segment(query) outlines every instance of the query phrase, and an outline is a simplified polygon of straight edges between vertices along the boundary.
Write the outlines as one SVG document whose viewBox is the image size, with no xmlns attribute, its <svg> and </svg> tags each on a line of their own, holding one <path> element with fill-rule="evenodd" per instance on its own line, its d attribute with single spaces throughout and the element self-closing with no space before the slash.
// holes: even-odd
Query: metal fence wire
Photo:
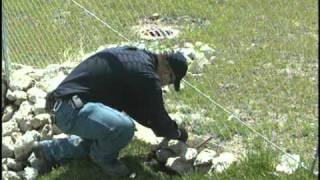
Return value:
<svg viewBox="0 0 320 180">
<path fill-rule="evenodd" d="M 91 52 L 101 45 L 110 44 L 118 44 L 125 41 L 141 41 L 141 37 L 133 27 L 143 24 L 148 24 L 151 19 L 159 15 L 165 20 L 166 24 L 180 26 L 184 26 L 183 33 L 177 38 L 162 40 L 160 44 L 173 44 L 184 43 L 186 36 L 188 41 L 192 42 L 201 41 L 210 41 L 210 35 L 207 31 L 206 27 L 211 26 L 207 19 L 211 19 L 215 16 L 211 11 L 212 1 L 208 0 L 203 0 L 198 2 L 189 0 L 147 0 L 145 1 L 135 0 L 122 1 L 104 0 L 89 1 L 83 0 L 5 0 L 2 3 L 3 13 L 2 20 L 2 38 L 3 42 L 2 57 L 3 70 L 9 75 L 10 63 L 16 63 L 38 67 L 44 67 L 49 64 L 54 64 L 61 63 L 66 60 L 71 56 L 80 52 Z M 287 94 L 292 91 L 287 89 L 289 84 L 283 80 L 272 75 L 263 76 L 250 78 L 260 83 L 259 92 L 264 98 L 265 108 L 271 111 L 278 111 L 274 113 L 264 112 L 256 116 L 276 116 L 279 118 L 288 119 L 286 115 L 281 116 L 281 109 L 274 109 L 271 103 L 265 103 L 270 102 L 270 98 L 278 103 L 281 101 L 286 103 L 282 106 L 289 106 L 296 103 L 295 99 L 289 96 L 283 96 L 283 99 L 274 98 L 272 93 Z M 223 104 L 222 109 L 235 109 L 232 104 L 233 100 L 231 96 L 223 96 L 223 99 L 218 97 L 224 93 L 223 89 L 209 95 L 204 94 L 205 97 L 216 98 Z M 266 135 L 267 142 L 276 143 L 282 143 L 281 140 L 274 139 L 274 128 L 270 127 L 265 129 L 261 128 L 256 131 Z M 225 127 L 224 129 L 228 131 L 238 131 L 238 125 L 232 125 L 227 121 L 215 123 L 216 127 Z M 226 82 L 233 79 L 239 79 L 239 83 L 245 75 L 240 74 L 238 70 L 241 67 L 234 66 L 233 75 L 223 81 Z M 251 105 L 257 103 L 250 97 L 243 97 L 243 107 L 251 110 Z M 279 86 L 274 90 L 267 87 L 267 82 L 280 81 Z M 310 121 L 317 116 L 313 107 L 306 113 Z M 309 150 L 308 154 L 301 159 L 311 162 L 314 150 Z M 317 135 L 313 135 L 311 139 L 305 140 L 305 142 L 314 143 Z M 301 122 L 297 120 L 293 120 L 293 127 L 299 127 Z M 251 87 L 241 87 L 246 92 L 253 91 Z M 229 119 L 233 119 L 236 113 L 230 113 L 226 111 L 230 115 Z M 291 147 L 295 146 L 295 142 L 290 142 Z M 264 108 L 256 111 L 257 112 L 266 111 Z M 222 83 L 217 81 L 213 83 L 216 85 Z M 304 154 L 301 149 L 297 154 Z M 301 135 L 303 130 L 297 130 Z M 262 119 L 267 121 L 269 117 Z M 223 137 L 225 133 L 221 133 Z M 285 150 L 281 149 L 285 154 Z"/>
<path fill-rule="evenodd" d="M 7 19 L 8 35 L 8 40 L 10 47 L 10 57 L 13 62 L 42 67 L 50 63 L 56 63 L 61 61 L 66 54 L 75 53 L 80 49 L 86 52 L 91 51 L 101 45 L 121 42 L 126 40 L 118 34 L 114 32 L 108 27 L 93 17 L 88 15 L 88 11 L 85 11 L 71 0 L 32 0 L 28 1 L 24 0 L 3 0 L 4 17 Z M 139 24 L 143 19 L 149 17 L 155 12 L 161 14 L 168 11 L 168 8 L 172 10 L 171 15 L 178 17 L 183 15 L 186 10 L 180 12 L 172 7 L 172 1 L 167 2 L 154 0 L 142 1 L 137 0 L 129 1 L 109 1 L 99 0 L 91 1 L 79 0 L 78 3 L 91 10 L 104 19 L 112 27 L 132 40 L 138 40 L 139 38 L 136 33 L 132 30 L 132 26 Z M 211 14 L 203 12 L 203 17 L 199 17 L 199 21 L 204 21 L 205 17 Z M 180 22 L 190 25 L 192 18 L 192 14 L 190 14 L 189 21 Z M 189 1 L 183 1 L 186 9 L 191 5 Z"/>
</svg>

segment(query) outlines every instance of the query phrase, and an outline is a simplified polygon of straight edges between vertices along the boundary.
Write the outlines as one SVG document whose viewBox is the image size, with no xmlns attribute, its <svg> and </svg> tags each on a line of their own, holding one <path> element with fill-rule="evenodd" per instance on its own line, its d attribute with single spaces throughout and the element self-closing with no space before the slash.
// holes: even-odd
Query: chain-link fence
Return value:
<svg viewBox="0 0 320 180">
<path fill-rule="evenodd" d="M 281 32 L 279 26 L 288 26 L 279 17 L 279 23 L 265 28 L 267 32 L 257 32 L 256 28 L 263 25 L 257 23 L 261 21 L 269 22 L 269 18 L 277 18 L 258 13 L 253 15 L 258 17 L 250 18 L 250 12 L 246 8 L 254 12 L 253 6 L 243 7 L 246 3 L 239 3 L 239 9 L 228 10 L 223 1 L 198 0 L 183 0 L 177 1 L 167 0 L 121 0 L 117 1 L 109 0 L 97 0 L 93 1 L 79 0 L 4 0 L 3 5 L 3 53 L 2 61 L 9 70 L 9 62 L 42 67 L 54 63 L 60 63 L 81 52 L 87 53 L 94 50 L 101 45 L 119 43 L 126 41 L 141 41 L 141 36 L 135 31 L 137 27 L 151 24 L 157 16 L 161 16 L 161 23 L 182 30 L 177 38 L 165 39 L 160 42 L 161 45 L 175 45 L 186 41 L 194 43 L 199 41 L 214 45 L 216 40 L 224 41 L 224 32 L 234 30 L 234 34 L 229 40 L 230 52 L 226 53 L 224 49 L 220 49 L 217 55 L 219 61 L 224 62 L 215 67 L 216 72 L 202 79 L 203 87 L 215 89 L 217 91 L 209 92 L 211 97 L 230 109 L 253 126 L 259 123 L 264 124 L 258 130 L 269 137 L 275 144 L 282 144 L 284 139 L 289 142 L 287 149 L 295 149 L 295 143 L 287 139 L 297 139 L 298 144 L 308 144 L 308 161 L 313 155 L 316 137 L 314 120 L 318 117 L 317 107 L 315 79 L 317 79 L 314 71 L 317 67 L 315 59 L 315 51 L 302 50 L 298 52 L 291 52 L 284 50 L 272 54 L 271 51 L 278 51 L 277 46 L 271 47 L 264 44 L 270 40 L 277 42 L 286 32 Z M 239 11 L 246 13 L 249 19 L 255 19 L 254 28 L 250 27 L 248 22 L 244 21 L 236 23 L 248 23 L 247 30 L 239 29 L 235 26 L 224 29 L 220 26 L 215 27 L 214 22 L 229 21 L 225 14 L 218 15 L 211 11 L 216 5 L 226 9 L 228 14 L 235 14 Z M 233 117 L 226 117 L 214 111 L 208 114 L 218 118 L 230 119 L 220 124 L 213 124 L 218 127 L 224 127 L 224 131 L 242 134 L 239 126 L 228 123 Z M 248 39 L 238 42 L 231 38 L 237 38 L 236 32 L 244 31 L 251 31 L 252 28 L 252 39 Z M 245 58 L 260 55 L 267 60 L 254 59 L 249 64 Z M 212 38 L 212 31 L 221 31 L 221 38 Z M 278 133 L 288 131 L 296 127 L 296 134 L 284 134 Z M 267 6 L 267 2 L 263 1 L 261 7 L 266 5 L 271 13 L 275 6 Z M 292 42 L 295 37 L 289 37 L 287 45 L 296 43 Z M 296 152 L 300 154 L 305 153 L 303 147 Z M 271 28 L 275 29 L 275 34 L 268 34 Z M 302 93 L 309 84 L 308 93 Z M 261 1 L 252 1 L 254 5 Z M 287 121 L 291 121 L 291 125 L 286 125 Z M 298 86 L 299 82 L 307 84 Z M 284 4 L 272 3 L 280 6 Z M 316 28 L 309 31 L 316 32 Z M 313 41 L 309 44 L 314 46 Z M 275 126 L 273 120 L 277 121 Z M 311 121 L 313 125 L 308 124 Z"/>
<path fill-rule="evenodd" d="M 100 0 L 95 2 L 81 0 L 77 1 L 65 0 L 46 0 L 40 1 L 38 0 L 24 1 L 15 0 L 11 1 L 8 0 L 3 2 L 4 14 L 9 32 L 8 39 L 10 52 L 10 59 L 14 62 L 37 66 L 43 66 L 49 63 L 56 63 L 62 61 L 65 55 L 69 53 L 83 51 L 88 52 L 104 44 L 118 43 L 121 41 L 128 41 L 119 35 L 119 33 L 124 35 L 131 40 L 138 40 L 137 34 L 133 32 L 132 27 L 139 24 L 143 19 L 149 17 L 155 12 L 165 16 L 169 16 L 178 17 L 184 15 L 191 5 L 189 1 L 180 2 L 186 7 L 183 9 L 175 9 L 171 1 L 166 2 L 153 0 L 145 1 L 104 1 Z M 120 32 L 116 33 L 107 26 L 100 22 L 75 3 L 78 3 L 94 13 L 111 27 Z M 197 19 L 192 18 L 192 12 L 188 12 L 189 21 L 180 21 L 180 23 L 188 24 Z M 198 17 L 200 21 L 204 21 L 205 17 Z M 199 4 L 201 6 L 194 6 L 199 9 L 203 5 Z"/>
</svg>

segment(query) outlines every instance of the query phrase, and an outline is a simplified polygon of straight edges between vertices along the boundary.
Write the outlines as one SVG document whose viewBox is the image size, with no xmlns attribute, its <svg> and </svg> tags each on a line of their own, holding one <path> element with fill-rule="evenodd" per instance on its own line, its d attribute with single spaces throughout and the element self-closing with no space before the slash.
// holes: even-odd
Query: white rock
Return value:
<svg viewBox="0 0 320 180">
<path fill-rule="evenodd" d="M 216 56 L 211 56 L 209 59 L 210 64 L 215 64 L 216 60 Z"/>
<path fill-rule="evenodd" d="M 193 113 L 189 115 L 192 120 L 195 121 L 199 121 L 203 120 L 203 116 L 199 113 Z"/>
<path fill-rule="evenodd" d="M 24 172 L 23 175 L 22 173 L 23 179 L 28 180 L 35 180 L 38 175 L 38 170 L 32 167 L 27 167 L 25 169 L 24 167 Z"/>
<path fill-rule="evenodd" d="M 32 112 L 32 106 L 29 101 L 26 101 L 22 102 L 19 108 L 14 114 L 12 118 L 12 120 L 14 120 L 18 123 L 22 120 L 27 116 L 31 114 Z"/>
<path fill-rule="evenodd" d="M 23 101 L 20 106 L 18 110 L 19 111 L 23 114 L 21 115 L 26 115 L 31 113 L 32 111 L 32 103 L 31 103 L 28 101 Z"/>
<path fill-rule="evenodd" d="M 8 171 L 8 169 L 7 165 L 2 162 L 2 173 L 4 171 Z"/>
<path fill-rule="evenodd" d="M 38 99 L 45 99 L 45 98 L 47 94 L 47 93 L 39 88 L 35 87 L 31 88 L 27 91 L 28 98 L 31 102 L 35 103 L 37 100 Z"/>
<path fill-rule="evenodd" d="M 200 47 L 205 43 L 203 43 L 199 41 L 198 41 L 195 43 L 196 47 Z"/>
<path fill-rule="evenodd" d="M 20 139 L 22 137 L 22 133 L 20 132 L 12 132 L 14 133 L 10 133 L 12 134 L 10 135 L 14 143 L 16 143 L 18 139 Z"/>
<path fill-rule="evenodd" d="M 151 144 L 151 148 L 152 150 L 163 149 L 168 149 L 168 145 L 169 139 L 164 138 L 163 137 L 161 141 L 159 141 L 159 143 L 152 145 Z"/>
<path fill-rule="evenodd" d="M 199 74 L 203 73 L 203 69 L 202 68 L 204 67 L 200 67 L 199 62 L 198 62 L 199 60 L 196 61 L 194 61 L 190 66 L 188 69 L 188 73 L 191 74 Z"/>
<path fill-rule="evenodd" d="M 172 113 L 171 113 L 168 115 L 172 118 L 171 119 L 175 120 L 178 125 L 182 124 L 183 120 L 185 119 L 185 115 L 179 111 L 178 112 Z"/>
<path fill-rule="evenodd" d="M 232 65 L 236 63 L 232 60 L 227 61 L 228 64 L 232 64 Z"/>
<path fill-rule="evenodd" d="M 31 153 L 31 154 L 28 159 L 28 161 L 31 166 L 32 167 L 38 170 L 40 167 L 41 169 L 41 161 L 40 160 L 36 158 L 34 153 Z"/>
<path fill-rule="evenodd" d="M 210 137 L 209 135 L 207 136 L 202 136 L 194 134 L 190 134 L 188 138 L 188 143 L 189 147 L 196 147 L 198 146 Z M 200 153 L 199 150 L 198 153 Z"/>
<path fill-rule="evenodd" d="M 248 153 L 247 152 L 248 149 L 246 147 L 244 142 L 244 138 L 240 135 L 239 134 L 235 134 L 230 140 L 226 141 L 223 145 L 224 151 L 233 153 L 237 159 L 237 160 L 241 160 L 241 159 L 245 158 Z"/>
<path fill-rule="evenodd" d="M 58 72 L 59 72 L 59 71 L 61 67 L 61 65 L 57 64 L 50 64 L 43 70 L 45 71 L 44 74 L 46 75 L 50 74 L 54 74 Z"/>
<path fill-rule="evenodd" d="M 2 118 L 2 122 L 6 122 L 10 120 L 12 117 L 16 109 L 16 107 L 12 105 L 7 105 L 4 110 L 4 112 Z"/>
<path fill-rule="evenodd" d="M 50 114 L 46 113 L 42 113 L 44 114 L 39 114 L 35 116 L 31 119 L 31 124 L 34 129 L 36 129 L 43 126 L 48 123 L 49 123 L 50 119 Z"/>
<path fill-rule="evenodd" d="M 62 133 L 59 133 L 61 134 L 53 135 L 53 139 L 64 139 L 70 137 L 66 134 Z"/>
<path fill-rule="evenodd" d="M 29 77 L 30 77 L 35 80 L 38 81 L 45 75 L 45 70 L 43 69 L 33 69 L 33 72 L 31 72 L 27 73 Z"/>
<path fill-rule="evenodd" d="M 61 72 L 56 75 L 57 76 L 52 77 L 44 78 L 40 81 L 38 85 L 39 85 L 40 88 L 47 92 L 49 92 L 53 90 L 65 79 L 66 75 L 63 73 Z"/>
<path fill-rule="evenodd" d="M 27 99 L 27 93 L 25 91 L 17 90 L 13 92 L 14 95 L 16 100 L 15 101 L 14 103 L 19 106 L 21 103 Z"/>
<path fill-rule="evenodd" d="M 109 44 L 104 47 L 105 48 L 111 48 L 118 47 L 120 45 L 116 44 Z M 155 40 L 155 42 L 156 42 L 156 41 Z"/>
<path fill-rule="evenodd" d="M 14 160 L 16 159 L 10 158 L 5 158 L 3 162 L 1 163 L 5 163 L 7 167 L 11 170 L 15 171 L 19 171 L 23 170 L 24 167 L 23 162 L 19 161 Z"/>
<path fill-rule="evenodd" d="M 27 75 L 25 74 L 27 73 L 23 71 L 25 70 L 18 70 L 16 71 L 15 71 L 11 74 L 9 86 L 11 90 L 15 91 L 16 90 L 25 90 L 31 86 L 33 80 Z"/>
<path fill-rule="evenodd" d="M 192 48 L 182 48 L 178 50 L 186 57 L 190 58 L 192 60 L 196 59 L 196 51 Z"/>
<path fill-rule="evenodd" d="M 185 88 L 185 87 L 184 83 L 181 83 L 180 86 L 180 90 L 186 89 Z"/>
<path fill-rule="evenodd" d="M 156 145 L 160 143 L 159 142 L 164 138 L 160 138 L 156 136 L 152 130 L 143 126 L 136 122 L 135 121 L 135 126 L 136 130 L 134 136 L 138 139 L 142 141 L 152 145 Z"/>
<path fill-rule="evenodd" d="M 171 157 L 170 159 L 169 157 L 165 165 L 168 168 L 182 175 L 185 174 L 187 174 L 193 172 L 193 168 L 191 163 L 187 162 L 184 158 L 180 157 Z"/>
<path fill-rule="evenodd" d="M 210 166 L 212 163 L 212 159 L 216 156 L 216 152 L 213 150 L 207 149 L 205 149 L 201 151 L 197 156 L 195 161 L 194 162 L 194 166 L 207 165 L 209 164 Z"/>
<path fill-rule="evenodd" d="M 170 91 L 170 89 L 168 85 L 162 87 L 162 91 L 165 93 L 169 93 Z"/>
<path fill-rule="evenodd" d="M 185 42 L 184 45 L 185 48 L 194 48 L 194 45 L 193 44 L 189 42 Z"/>
<path fill-rule="evenodd" d="M 200 51 L 204 53 L 207 58 L 208 58 L 216 51 L 207 44 L 205 44 L 200 47 Z"/>
<path fill-rule="evenodd" d="M 16 172 L 12 171 L 3 171 L 2 174 L 2 179 L 5 180 L 21 180 L 21 178 Z"/>
<path fill-rule="evenodd" d="M 281 172 L 288 174 L 291 174 L 296 171 L 299 166 L 300 160 L 300 156 L 295 154 L 290 154 L 292 158 L 291 159 L 288 154 L 287 156 L 286 154 L 281 157 L 281 162 L 276 167 L 276 171 Z"/>
<path fill-rule="evenodd" d="M 184 158 L 187 160 L 185 161 L 192 162 L 196 159 L 198 153 L 197 149 L 193 148 L 187 148 L 187 150 L 184 156 Z"/>
<path fill-rule="evenodd" d="M 13 120 L 10 120 L 10 121 L 2 123 L 2 136 L 6 136 L 9 135 L 14 132 L 19 132 L 19 130 L 17 122 Z"/>
<path fill-rule="evenodd" d="M 40 135 L 37 131 L 33 130 L 32 131 L 28 131 L 16 142 L 14 151 L 15 157 L 18 160 L 22 160 L 26 159 L 29 155 L 32 149 L 33 142 L 39 139 L 40 139 Z"/>
<path fill-rule="evenodd" d="M 14 66 L 15 73 L 20 74 L 27 74 L 33 72 L 34 72 L 34 68 L 31 66 L 19 64 L 15 64 Z"/>
<path fill-rule="evenodd" d="M 62 64 L 61 65 L 62 68 L 60 68 L 60 71 L 62 71 L 67 75 L 81 62 L 72 61 L 67 61 Z M 83 57 L 85 58 L 81 58 L 81 60 L 79 61 L 84 60 L 96 53 L 94 53 L 90 54 L 92 53 L 82 53 L 84 54 Z"/>
<path fill-rule="evenodd" d="M 45 107 L 46 105 L 46 100 L 41 98 L 39 98 L 35 103 L 32 109 L 36 115 L 37 114 L 46 113 Z"/>
<path fill-rule="evenodd" d="M 175 155 L 174 153 L 167 149 L 159 149 L 157 150 L 156 150 L 155 154 L 158 161 L 164 163 L 166 162 L 169 157 L 174 157 Z"/>
<path fill-rule="evenodd" d="M 24 170 L 16 172 L 21 179 L 24 179 L 23 174 L 24 174 Z"/>
<path fill-rule="evenodd" d="M 33 118 L 34 117 L 30 114 L 25 116 L 19 121 L 18 126 L 19 124 L 19 128 L 22 132 L 26 132 L 32 130 L 31 118 L 32 120 Z"/>
<path fill-rule="evenodd" d="M 13 142 L 11 137 L 9 136 L 4 136 L 6 137 L 2 137 L 2 158 L 5 158 L 14 157 L 14 142 Z"/>
<path fill-rule="evenodd" d="M 6 101 L 5 103 L 6 98 L 6 94 L 8 89 L 7 83 L 7 79 L 6 76 L 2 70 L 1 88 L 1 109 L 5 109 L 4 108 L 6 105 Z"/>
<path fill-rule="evenodd" d="M 45 125 L 44 125 L 41 131 L 40 135 L 40 137 L 41 135 L 40 140 L 45 140 L 52 139 L 53 135 L 53 130 L 51 125 L 47 124 Z"/>
<path fill-rule="evenodd" d="M 136 47 L 139 49 L 146 49 L 146 44 L 143 43 L 139 43 L 139 45 L 138 43 Z"/>
<path fill-rule="evenodd" d="M 192 107 L 189 106 L 185 104 L 178 104 L 177 103 L 176 108 L 177 111 L 190 112 L 193 110 Z"/>
<path fill-rule="evenodd" d="M 199 70 L 202 72 L 204 67 L 205 67 L 211 64 L 209 60 L 201 54 L 198 54 L 196 63 L 192 64 L 195 66 L 198 66 Z"/>
<path fill-rule="evenodd" d="M 178 140 L 169 140 L 168 144 L 168 148 L 177 155 L 183 155 L 185 154 L 187 150 L 187 146 L 186 143 L 183 142 Z"/>
<path fill-rule="evenodd" d="M 15 101 L 16 99 L 16 97 L 12 90 L 8 89 L 7 91 L 6 98 L 11 101 Z"/>
<path fill-rule="evenodd" d="M 234 154 L 228 152 L 224 152 L 219 155 L 219 156 L 212 159 L 212 170 L 215 172 L 220 173 L 227 169 L 231 164 L 237 160 Z"/>
</svg>

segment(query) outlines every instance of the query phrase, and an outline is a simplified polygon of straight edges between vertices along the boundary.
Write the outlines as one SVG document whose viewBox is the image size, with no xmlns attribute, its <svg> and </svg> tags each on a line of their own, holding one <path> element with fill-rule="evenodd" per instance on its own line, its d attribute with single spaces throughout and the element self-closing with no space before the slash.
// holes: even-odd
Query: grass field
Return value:
<svg viewBox="0 0 320 180">
<path fill-rule="evenodd" d="M 268 180 L 273 179 L 316 179 L 316 177 L 308 172 L 302 169 L 297 170 L 294 174 L 288 175 L 276 175 L 276 173 L 272 173 L 274 168 L 273 159 L 274 159 L 272 151 L 259 147 L 260 151 L 257 153 L 249 153 L 249 156 L 240 164 L 234 164 L 226 171 L 220 174 L 214 174 L 211 176 L 198 173 L 193 173 L 182 176 L 174 175 L 169 175 L 163 172 L 159 166 L 151 167 L 142 163 L 147 159 L 147 155 L 150 151 L 148 145 L 142 142 L 135 140 L 124 149 L 120 156 L 122 161 L 126 163 L 130 169 L 132 171 L 136 173 L 136 179 L 140 180 L 153 179 L 173 179 L 171 180 L 179 179 L 192 180 L 215 179 L 221 180 L 230 179 Z M 82 180 L 93 179 L 127 179 L 125 178 L 112 178 L 105 175 L 100 171 L 99 167 L 87 159 L 86 159 L 69 162 L 69 163 L 54 170 L 48 175 L 39 177 L 39 180 L 66 179 Z M 259 143 L 255 144 L 259 146 Z"/>
<path fill-rule="evenodd" d="M 300 1 L 282 0 L 217 0 L 213 1 L 203 0 L 156 1 L 152 0 L 112 1 L 98 0 L 91 2 L 79 0 L 81 4 L 94 12 L 125 36 L 135 41 L 137 37 L 130 31 L 130 27 L 137 24 L 138 19 L 156 13 L 166 17 L 177 17 L 186 15 L 211 22 L 202 26 L 183 24 L 187 27 L 178 40 L 165 41 L 161 44 L 172 45 L 199 41 L 214 45 L 216 52 L 216 58 L 215 63 L 205 69 L 204 76 L 198 79 L 187 76 L 187 80 L 196 86 L 220 104 L 238 114 L 242 119 L 278 145 L 293 153 L 298 154 L 307 165 L 311 163 L 315 150 L 318 133 L 318 93 L 317 88 L 318 76 L 318 6 L 317 1 L 311 0 Z M 124 41 L 118 35 L 109 30 L 70 1 L 36 0 L 13 0 L 4 2 L 4 7 L 9 35 L 8 38 L 11 61 L 32 65 L 43 66 L 52 63 L 60 63 L 70 56 L 80 52 L 89 52 L 101 45 Z M 234 166 L 221 175 L 216 175 L 215 179 L 316 179 L 305 170 L 300 169 L 290 176 L 282 175 L 274 176 L 275 166 L 281 153 L 265 143 L 256 143 L 260 140 L 255 134 L 232 119 L 228 121 L 229 115 L 196 93 L 190 88 L 186 87 L 180 94 L 172 93 L 165 96 L 172 102 L 188 105 L 185 110 L 194 113 L 200 112 L 212 120 L 195 122 L 192 118 L 186 120 L 186 124 L 192 133 L 203 135 L 211 133 L 216 133 L 222 141 L 230 139 L 236 134 L 243 138 L 248 148 L 259 153 L 249 153 L 247 159 L 242 164 Z M 102 176 L 94 165 L 84 160 L 70 163 L 39 179 L 102 179 Z M 136 141 L 128 146 L 123 154 L 124 160 L 134 169 L 138 171 L 138 178 L 145 179 L 169 179 L 168 175 L 150 170 L 142 164 L 139 154 L 147 154 L 148 148 Z M 210 178 L 199 174 L 182 179 L 197 179 Z"/>
</svg>

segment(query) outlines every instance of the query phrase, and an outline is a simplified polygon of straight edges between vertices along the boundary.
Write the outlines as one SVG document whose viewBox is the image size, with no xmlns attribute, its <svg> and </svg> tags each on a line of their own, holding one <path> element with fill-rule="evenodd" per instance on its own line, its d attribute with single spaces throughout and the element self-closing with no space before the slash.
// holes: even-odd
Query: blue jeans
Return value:
<svg viewBox="0 0 320 180">
<path fill-rule="evenodd" d="M 66 101 L 63 101 L 59 109 L 55 113 L 55 123 L 64 133 L 73 135 L 65 139 L 46 140 L 41 142 L 44 146 L 45 155 L 46 155 L 48 159 L 54 162 L 60 162 L 71 159 L 83 158 L 89 155 L 93 158 L 95 162 L 107 163 L 111 163 L 117 160 L 118 152 L 130 142 L 134 134 L 134 120 L 125 114 L 120 112 L 101 103 L 96 103 L 88 102 L 79 110 L 74 109 L 70 102 Z"/>
</svg>

